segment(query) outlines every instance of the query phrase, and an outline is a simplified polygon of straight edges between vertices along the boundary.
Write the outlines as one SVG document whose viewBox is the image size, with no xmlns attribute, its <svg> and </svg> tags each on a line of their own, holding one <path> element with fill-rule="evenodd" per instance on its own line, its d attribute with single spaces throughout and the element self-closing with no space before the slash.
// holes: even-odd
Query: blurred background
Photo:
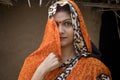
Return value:
<svg viewBox="0 0 120 80">
<path fill-rule="evenodd" d="M 50 0 L 38 1 L 40 0 L 0 0 L 0 80 L 17 80 L 20 71 L 24 61 L 26 57 L 39 47 L 41 43 L 47 19 L 47 6 Z M 120 40 L 119 42 L 120 36 L 120 31 L 119 33 L 120 27 L 119 29 L 120 23 L 120 1 L 118 0 L 83 0 L 76 0 L 83 14 L 84 19 L 88 30 L 88 32 L 92 40 L 96 46 L 102 53 L 102 60 L 110 69 L 114 80 L 118 79 L 118 73 L 119 75 L 118 69 L 119 69 L 117 61 L 118 61 L 119 57 L 117 56 L 120 51 L 119 52 L 120 46 Z"/>
</svg>

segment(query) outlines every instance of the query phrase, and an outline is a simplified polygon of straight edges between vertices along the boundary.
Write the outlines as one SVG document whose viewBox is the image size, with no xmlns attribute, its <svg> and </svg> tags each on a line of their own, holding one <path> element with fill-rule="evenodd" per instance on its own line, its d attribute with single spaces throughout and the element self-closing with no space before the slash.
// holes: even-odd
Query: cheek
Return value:
<svg viewBox="0 0 120 80">
<path fill-rule="evenodd" d="M 71 29 L 67 32 L 69 32 L 69 36 L 73 42 L 74 36 L 74 34 L 73 29 Z"/>
</svg>

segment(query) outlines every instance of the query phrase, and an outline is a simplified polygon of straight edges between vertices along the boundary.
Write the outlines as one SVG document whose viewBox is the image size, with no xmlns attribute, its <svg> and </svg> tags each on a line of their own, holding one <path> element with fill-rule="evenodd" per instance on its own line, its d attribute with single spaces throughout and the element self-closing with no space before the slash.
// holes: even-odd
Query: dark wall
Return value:
<svg viewBox="0 0 120 80">
<path fill-rule="evenodd" d="M 111 71 L 113 79 L 113 80 L 117 80 L 119 78 L 119 74 L 117 73 L 119 73 L 119 69 L 120 67 L 117 62 L 119 61 L 119 57 L 118 55 L 120 52 L 120 31 L 119 33 L 120 29 L 120 21 L 119 14 L 120 16 L 120 11 L 115 12 L 118 14 L 116 16 L 115 13 L 112 11 L 106 11 L 108 12 L 104 12 L 102 15 L 102 22 L 100 30 L 100 41 L 99 48 L 102 53 L 102 61 L 108 66 Z"/>
<path fill-rule="evenodd" d="M 17 80 L 18 75 L 21 67 L 23 63 L 25 57 L 27 56 L 36 49 L 37 49 L 41 42 L 44 29 L 45 24 L 47 17 L 47 12 L 46 8 L 41 7 L 37 6 L 37 5 L 30 8 L 26 5 L 22 4 L 18 4 L 17 6 L 13 7 L 9 7 L 9 8 L 5 6 L 6 7 L 2 6 L 0 9 L 0 80 Z"/>
</svg>

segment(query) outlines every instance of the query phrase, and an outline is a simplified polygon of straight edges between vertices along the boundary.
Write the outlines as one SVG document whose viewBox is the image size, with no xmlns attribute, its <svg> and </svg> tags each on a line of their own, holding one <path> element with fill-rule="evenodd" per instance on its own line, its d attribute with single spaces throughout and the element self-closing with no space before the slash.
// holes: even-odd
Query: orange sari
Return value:
<svg viewBox="0 0 120 80">
<path fill-rule="evenodd" d="M 18 80 L 31 80 L 32 77 L 34 73 L 37 68 L 41 63 L 49 54 L 49 53 L 54 52 L 58 54 L 61 60 L 62 60 L 61 53 L 61 49 L 59 37 L 59 33 L 57 28 L 56 25 L 55 21 L 53 19 L 49 19 L 49 17 L 47 22 L 45 31 L 44 36 L 42 43 L 39 48 L 32 53 L 26 58 L 22 67 L 19 75 Z M 110 78 L 110 80 L 112 80 L 111 74 L 109 70 L 101 61 L 96 58 L 92 57 L 87 58 L 83 57 L 84 58 L 81 58 L 67 77 L 67 79 L 65 80 L 96 80 L 97 77 L 101 74 L 105 74 L 109 76 Z M 84 22 L 81 12 L 77 5 L 71 0 L 67 0 L 68 1 L 74 6 L 77 11 L 80 22 L 80 28 L 84 39 L 89 52 L 92 52 L 91 44 L 89 35 L 88 34 L 85 23 Z M 58 75 L 63 71 L 64 71 L 64 68 L 57 68 L 46 75 L 45 80 L 55 80 Z M 66 0 L 62 0 L 65 1 L 66 1 Z"/>
</svg>

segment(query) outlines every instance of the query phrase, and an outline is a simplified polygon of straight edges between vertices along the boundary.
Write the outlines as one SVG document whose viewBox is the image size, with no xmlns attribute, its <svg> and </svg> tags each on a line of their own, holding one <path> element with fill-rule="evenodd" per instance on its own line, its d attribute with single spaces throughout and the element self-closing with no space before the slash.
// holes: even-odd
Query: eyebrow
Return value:
<svg viewBox="0 0 120 80">
<path fill-rule="evenodd" d="M 62 21 L 56 21 L 57 23 L 61 23 L 67 21 L 71 21 L 71 19 L 66 19 Z"/>
</svg>

